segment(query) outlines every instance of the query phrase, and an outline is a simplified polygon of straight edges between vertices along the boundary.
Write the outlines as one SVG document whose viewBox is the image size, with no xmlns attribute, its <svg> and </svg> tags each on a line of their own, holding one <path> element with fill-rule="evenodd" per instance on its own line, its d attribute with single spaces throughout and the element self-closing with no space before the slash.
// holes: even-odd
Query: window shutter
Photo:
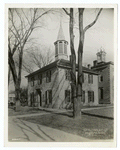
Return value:
<svg viewBox="0 0 120 150">
<path fill-rule="evenodd" d="M 82 102 L 85 103 L 85 91 L 82 91 Z"/>
<path fill-rule="evenodd" d="M 90 101 L 90 91 L 88 91 L 88 104 Z"/>
<path fill-rule="evenodd" d="M 67 90 L 65 90 L 65 104 L 67 100 Z"/>
<path fill-rule="evenodd" d="M 65 73 L 65 78 L 68 79 L 67 70 L 66 68 Z"/>
<path fill-rule="evenodd" d="M 42 73 L 40 76 L 40 84 L 42 84 Z"/>
<path fill-rule="evenodd" d="M 82 83 L 84 83 L 84 72 L 82 75 Z"/>
<path fill-rule="evenodd" d="M 45 91 L 45 102 L 47 105 L 47 91 Z"/>
<path fill-rule="evenodd" d="M 49 72 L 49 82 L 51 82 L 51 69 Z"/>
<path fill-rule="evenodd" d="M 90 75 L 88 73 L 88 83 L 90 83 Z"/>
<path fill-rule="evenodd" d="M 91 83 L 93 83 L 93 75 L 91 75 Z"/>
<path fill-rule="evenodd" d="M 91 97 L 93 103 L 94 101 L 94 91 L 91 91 Z"/>
<path fill-rule="evenodd" d="M 49 90 L 49 103 L 52 104 L 52 90 Z"/>
<path fill-rule="evenodd" d="M 48 82 L 48 72 L 46 72 L 46 82 Z"/>
</svg>

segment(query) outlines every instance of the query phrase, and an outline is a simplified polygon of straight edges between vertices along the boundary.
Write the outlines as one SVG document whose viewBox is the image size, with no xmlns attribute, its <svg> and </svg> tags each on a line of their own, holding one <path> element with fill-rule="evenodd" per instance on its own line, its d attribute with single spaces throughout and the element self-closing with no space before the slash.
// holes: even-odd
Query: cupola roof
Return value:
<svg viewBox="0 0 120 150">
<path fill-rule="evenodd" d="M 62 25 L 60 21 L 60 26 L 58 34 L 57 41 L 60 40 L 65 40 L 65 36 L 64 35 Z"/>
</svg>

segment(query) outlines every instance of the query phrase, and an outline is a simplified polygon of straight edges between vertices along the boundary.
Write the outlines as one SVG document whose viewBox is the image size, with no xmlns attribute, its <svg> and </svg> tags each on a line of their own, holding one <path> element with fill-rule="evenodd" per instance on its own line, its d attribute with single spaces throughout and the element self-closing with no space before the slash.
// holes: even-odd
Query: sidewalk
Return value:
<svg viewBox="0 0 120 150">
<path fill-rule="evenodd" d="M 9 142 L 80 142 L 91 141 L 91 140 L 75 135 L 59 130 L 48 127 L 42 125 L 29 122 L 28 121 L 20 120 L 14 117 L 9 117 L 9 123 L 8 132 L 9 130 L 8 136 L 9 134 L 8 138 Z"/>
</svg>

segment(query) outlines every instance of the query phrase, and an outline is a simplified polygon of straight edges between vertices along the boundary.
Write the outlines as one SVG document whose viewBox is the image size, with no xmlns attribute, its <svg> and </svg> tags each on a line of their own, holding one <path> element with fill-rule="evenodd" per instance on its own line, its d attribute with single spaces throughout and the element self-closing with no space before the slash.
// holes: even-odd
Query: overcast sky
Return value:
<svg viewBox="0 0 120 150">
<path fill-rule="evenodd" d="M 114 61 L 114 49 L 113 51 L 114 46 L 113 42 L 114 30 L 114 13 L 113 9 L 103 9 L 96 24 L 85 33 L 84 51 L 83 54 L 83 64 L 88 64 L 89 62 L 92 66 L 94 60 L 96 59 L 96 54 L 97 52 L 101 47 L 104 48 L 107 54 L 106 55 L 106 61 Z M 69 44 L 69 19 L 67 15 L 62 11 L 62 13 L 56 13 L 43 17 L 43 21 L 45 25 L 45 27 L 43 28 L 39 28 L 35 31 L 33 33 L 31 36 L 36 38 L 36 42 L 41 45 L 51 49 L 53 51 L 55 50 L 54 46 L 54 42 L 57 40 L 58 30 L 59 32 L 60 20 L 61 20 L 64 33 L 65 37 Z M 96 15 L 98 11 L 98 9 L 90 9 L 86 8 L 84 12 L 84 27 L 90 23 L 94 20 Z M 74 32 L 75 36 L 75 48 L 77 54 L 79 36 L 78 32 L 79 32 L 77 28 L 76 28 L 75 28 Z M 28 80 L 23 77 L 29 73 L 27 73 L 23 72 L 22 83 L 22 85 L 26 85 Z M 76 24 L 75 26 L 77 27 L 78 18 L 77 8 L 76 10 L 75 8 L 75 20 Z M 70 46 L 68 43 L 68 55 L 70 55 Z"/>
</svg>

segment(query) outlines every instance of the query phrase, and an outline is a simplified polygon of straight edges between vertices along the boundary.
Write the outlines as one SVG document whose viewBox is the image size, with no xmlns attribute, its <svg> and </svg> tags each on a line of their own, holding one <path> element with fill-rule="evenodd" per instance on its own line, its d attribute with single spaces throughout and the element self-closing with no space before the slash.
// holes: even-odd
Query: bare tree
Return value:
<svg viewBox="0 0 120 150">
<path fill-rule="evenodd" d="M 74 16 L 74 12 L 73 8 L 70 8 L 70 12 L 69 12 L 65 9 L 63 7 L 63 9 L 68 16 L 69 14 L 70 19 L 69 23 L 69 27 L 70 41 L 71 58 L 71 62 L 72 60 L 71 65 L 72 65 L 71 76 L 72 83 L 71 85 L 72 91 L 73 105 L 73 111 L 74 109 L 73 114 L 74 118 L 76 116 L 75 112 L 76 114 L 77 106 L 77 100 L 76 93 L 77 95 L 76 91 L 77 93 L 76 89 L 77 91 L 76 84 L 76 55 L 74 45 L 74 35 L 73 31 L 74 27 L 74 18 L 73 14 Z"/>
<path fill-rule="evenodd" d="M 63 8 L 64 12 L 70 17 L 69 25 L 70 39 L 70 46 L 72 58 L 72 71 L 71 73 L 72 83 L 73 105 L 73 114 L 74 118 L 76 118 L 80 116 L 81 116 L 81 109 L 82 93 L 82 62 L 83 50 L 84 44 L 85 32 L 95 24 L 99 17 L 102 10 L 102 8 L 99 10 L 97 15 L 94 21 L 88 25 L 84 28 L 83 27 L 83 16 L 84 8 L 78 8 L 78 13 L 79 29 L 79 37 L 78 54 L 78 75 L 76 80 L 76 56 L 74 48 L 74 35 L 73 31 L 74 25 L 73 8 L 70 8 L 70 13 L 67 9 Z"/>
<path fill-rule="evenodd" d="M 30 58 L 29 62 L 30 62 L 35 66 L 38 68 L 41 68 L 49 64 L 53 61 L 54 58 L 52 57 L 54 56 L 51 50 L 50 51 L 50 47 L 47 51 L 46 49 L 48 48 L 45 48 L 43 49 L 37 46 L 38 47 L 33 47 L 32 50 L 26 52 L 26 53 L 29 57 Z"/>
<path fill-rule="evenodd" d="M 16 106 L 16 110 L 19 110 L 20 100 L 19 102 L 20 95 L 20 91 L 21 77 L 23 58 L 23 54 L 24 48 L 29 38 L 32 33 L 36 28 L 41 27 L 41 25 L 37 25 L 39 19 L 40 21 L 41 17 L 47 14 L 52 10 L 50 9 L 47 10 L 34 8 L 30 9 L 19 9 L 13 8 L 15 9 L 9 8 L 9 28 L 8 45 L 8 61 L 11 73 L 12 73 L 13 80 L 14 82 L 15 90 Z M 14 54 L 17 50 L 18 54 L 18 73 L 17 70 L 14 59 Z"/>
</svg>

